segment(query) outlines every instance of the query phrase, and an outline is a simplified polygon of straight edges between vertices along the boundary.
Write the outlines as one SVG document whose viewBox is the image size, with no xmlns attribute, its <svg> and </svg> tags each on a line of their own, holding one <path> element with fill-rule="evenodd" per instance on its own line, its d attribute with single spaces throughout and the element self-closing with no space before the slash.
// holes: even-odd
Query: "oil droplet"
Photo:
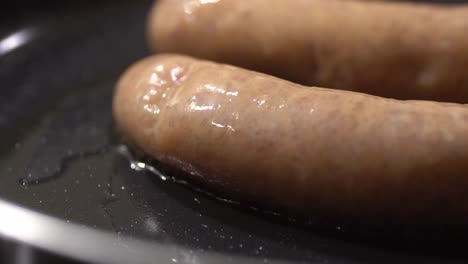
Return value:
<svg viewBox="0 0 468 264">
<path fill-rule="evenodd" d="M 25 179 L 21 179 L 20 181 L 22 186 L 27 187 L 27 181 Z"/>
</svg>

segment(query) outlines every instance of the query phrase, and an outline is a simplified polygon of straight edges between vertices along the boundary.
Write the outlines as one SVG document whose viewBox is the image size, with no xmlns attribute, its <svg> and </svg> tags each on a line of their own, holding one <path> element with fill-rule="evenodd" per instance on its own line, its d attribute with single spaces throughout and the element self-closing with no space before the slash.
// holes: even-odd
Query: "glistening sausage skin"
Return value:
<svg viewBox="0 0 468 264">
<path fill-rule="evenodd" d="M 297 85 L 277 78 L 227 65 L 219 64 L 178 55 L 159 55 L 145 59 L 133 66 L 123 75 L 116 88 L 113 107 L 117 126 L 124 135 L 147 154 L 162 162 L 184 170 L 195 179 L 242 199 L 250 200 L 304 214 L 374 223 L 393 223 L 462 225 L 468 223 L 468 105 L 422 101 L 402 101 L 377 97 L 358 93 Z"/>
<path fill-rule="evenodd" d="M 468 103 L 468 4 L 442 5 L 385 1 L 323 0 L 251 0 L 247 1 L 225 0 L 158 0 L 150 15 L 148 32 L 151 49 L 161 52 L 174 52 L 236 65 L 285 78 L 303 84 L 357 91 L 396 99 L 420 99 Z"/>
</svg>

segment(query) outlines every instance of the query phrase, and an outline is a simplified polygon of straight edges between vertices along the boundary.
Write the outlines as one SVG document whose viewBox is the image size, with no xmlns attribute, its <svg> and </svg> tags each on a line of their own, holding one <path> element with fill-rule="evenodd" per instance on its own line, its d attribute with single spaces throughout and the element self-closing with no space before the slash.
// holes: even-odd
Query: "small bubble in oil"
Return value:
<svg viewBox="0 0 468 264">
<path fill-rule="evenodd" d="M 137 171 L 141 171 L 146 169 L 146 164 L 142 162 L 134 161 L 132 161 L 130 165 L 132 169 L 136 170 Z"/>
<path fill-rule="evenodd" d="M 23 187 L 26 188 L 28 187 L 28 183 L 26 179 L 22 178 L 23 179 L 19 179 L 18 183 Z"/>
</svg>

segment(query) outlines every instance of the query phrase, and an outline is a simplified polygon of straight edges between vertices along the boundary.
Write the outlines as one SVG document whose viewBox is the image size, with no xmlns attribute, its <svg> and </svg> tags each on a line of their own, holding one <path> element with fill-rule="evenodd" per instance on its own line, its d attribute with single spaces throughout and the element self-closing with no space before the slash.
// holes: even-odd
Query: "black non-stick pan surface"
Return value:
<svg viewBox="0 0 468 264">
<path fill-rule="evenodd" d="M 247 206 L 221 200 L 186 185 L 169 180 L 165 181 L 150 171 L 141 169 L 145 164 L 136 162 L 114 131 L 111 110 L 112 91 L 119 75 L 132 63 L 148 54 L 144 34 L 146 16 L 152 1 L 144 1 L 25 2 L 10 9 L 4 9 L 0 24 L 0 257 L 0 263 L 73 263 L 77 262 L 122 263 L 332 263 L 468 263 L 468 254 L 460 242 L 450 241 L 443 242 L 418 240 L 410 241 L 361 239 L 349 234 L 338 225 L 325 231 L 311 223 L 299 223 L 295 219 Z"/>
</svg>

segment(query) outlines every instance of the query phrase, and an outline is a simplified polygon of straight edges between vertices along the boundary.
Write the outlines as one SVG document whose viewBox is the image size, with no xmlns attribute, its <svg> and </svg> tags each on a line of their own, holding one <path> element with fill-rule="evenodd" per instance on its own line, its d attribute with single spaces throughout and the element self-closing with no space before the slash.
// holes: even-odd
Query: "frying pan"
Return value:
<svg viewBox="0 0 468 264">
<path fill-rule="evenodd" d="M 422 239 L 413 242 L 366 240 L 347 234 L 340 225 L 323 230 L 312 223 L 299 223 L 294 219 L 235 203 L 226 203 L 197 189 L 169 180 L 162 180 L 148 170 L 138 170 L 141 166 L 115 134 L 111 114 L 111 98 L 114 85 L 118 77 L 128 65 L 148 54 L 144 34 L 146 16 L 152 0 L 135 1 L 61 1 L 23 2 L 19 5 L 2 9 L 6 13 L 0 21 L 0 263 L 253 263 L 468 263 L 468 257 L 461 241 L 426 242 Z"/>
</svg>

